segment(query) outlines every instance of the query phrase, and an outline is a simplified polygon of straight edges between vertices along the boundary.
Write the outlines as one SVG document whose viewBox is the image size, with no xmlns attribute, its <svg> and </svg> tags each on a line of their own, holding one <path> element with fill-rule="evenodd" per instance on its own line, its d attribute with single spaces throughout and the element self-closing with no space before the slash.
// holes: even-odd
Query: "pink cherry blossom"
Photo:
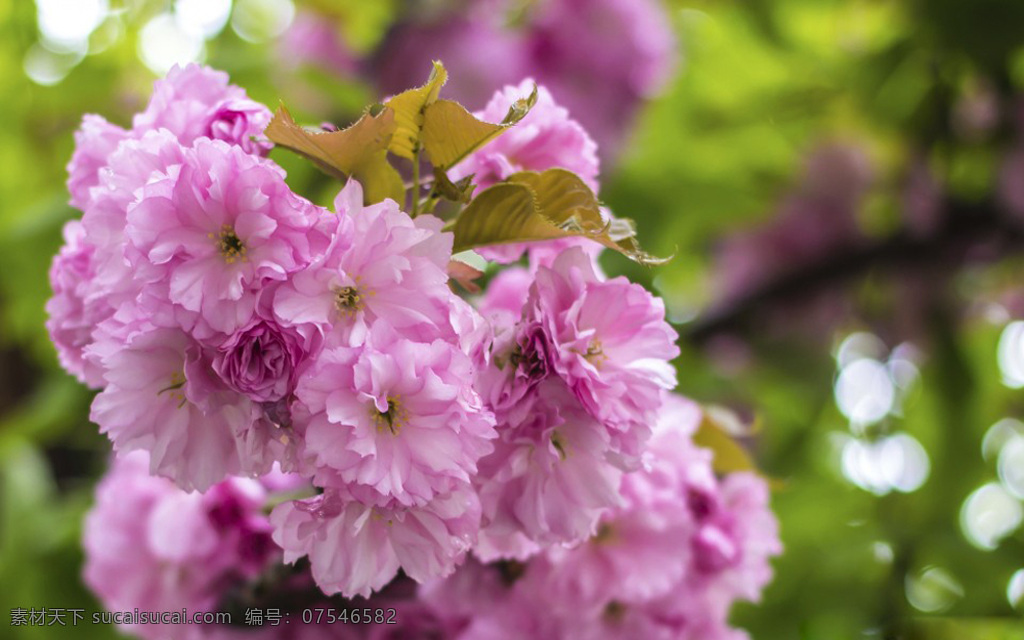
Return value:
<svg viewBox="0 0 1024 640">
<path fill-rule="evenodd" d="M 596 145 L 586 132 L 563 107 L 559 106 L 545 87 L 539 86 L 536 105 L 516 126 L 506 131 L 498 138 L 472 154 L 449 171 L 450 178 L 457 179 L 472 175 L 478 190 L 482 190 L 520 171 L 541 171 L 558 167 L 567 169 L 579 175 L 595 193 L 598 189 L 599 164 Z M 516 262 L 527 249 L 537 250 L 552 258 L 567 247 L 592 244 L 597 252 L 599 246 L 586 239 L 568 239 L 529 243 L 520 243 L 481 248 L 477 251 L 487 259 L 501 263 Z M 475 114 L 478 118 L 491 122 L 500 122 L 516 100 L 529 96 L 534 87 L 534 80 L 527 79 L 514 86 L 506 86 L 495 94 L 483 110 Z"/>
<path fill-rule="evenodd" d="M 167 131 L 150 133 L 138 140 L 118 137 L 119 142 L 102 160 L 105 167 L 94 176 L 82 221 L 69 221 L 64 230 L 65 244 L 53 262 L 50 273 L 54 295 L 47 303 L 49 318 L 47 325 L 57 349 L 62 367 L 94 388 L 102 385 L 102 377 L 97 365 L 86 358 L 85 352 L 93 340 L 92 335 L 94 328 L 112 315 L 118 306 L 134 299 L 136 288 L 123 254 L 125 213 L 135 191 L 145 185 L 150 178 L 180 161 L 181 151 L 177 142 Z M 87 150 L 86 142 L 79 140 L 79 148 L 84 154 Z"/>
<path fill-rule="evenodd" d="M 272 312 L 262 303 L 248 323 L 233 334 L 229 335 L 217 348 L 212 363 L 213 368 L 228 386 L 258 403 L 273 404 L 288 398 L 294 390 L 300 369 L 316 351 L 320 344 L 320 335 L 315 332 L 302 332 L 294 327 L 281 326 L 273 317 Z M 260 299 L 264 301 L 272 298 L 273 292 L 269 291 Z M 275 411 L 282 411 L 285 407 L 276 407 Z M 281 417 L 276 412 L 272 418 Z"/>
<path fill-rule="evenodd" d="M 610 437 L 604 428 L 585 412 L 561 381 L 551 379 L 543 383 L 521 412 L 524 417 L 516 426 L 500 425 L 494 453 L 481 460 L 477 481 L 483 512 L 483 524 L 476 555 L 485 560 L 510 557 L 521 559 L 550 544 L 571 544 L 587 538 L 593 533 L 599 517 L 608 509 L 617 505 L 621 471 L 606 460 Z"/>
<path fill-rule="evenodd" d="M 185 490 L 205 490 L 228 475 L 248 473 L 251 462 L 241 458 L 235 434 L 248 428 L 252 422 L 253 407 L 249 399 L 225 387 L 212 374 L 208 357 L 197 342 L 179 329 L 158 329 L 141 324 L 137 329 L 127 328 L 123 343 L 106 349 L 102 362 L 106 387 L 93 401 L 91 418 L 111 439 L 119 453 L 142 449 L 150 452 L 151 471 L 172 480 Z"/>
<path fill-rule="evenodd" d="M 436 496 L 424 505 L 408 507 L 392 503 L 368 504 L 344 490 L 329 490 L 314 498 L 284 503 L 275 508 L 270 517 L 274 527 L 274 541 L 285 550 L 284 560 L 290 563 L 308 555 L 315 582 L 325 594 L 340 593 L 348 598 L 357 595 L 367 596 L 390 582 L 401 568 L 412 580 L 421 581 L 449 575 L 474 542 L 479 522 L 479 505 L 472 489 L 464 484 L 449 494 Z"/>
<path fill-rule="evenodd" d="M 401 338 L 381 325 L 376 326 L 364 348 L 336 348 L 324 351 L 299 383 L 296 394 L 310 415 L 305 433 L 305 450 L 318 483 L 328 487 L 356 483 L 374 488 L 383 497 L 396 499 L 401 504 L 421 504 L 470 480 L 479 458 L 491 450 L 490 440 L 494 437 L 493 418 L 484 408 L 471 385 L 472 367 L 468 357 L 448 342 L 416 343 Z"/>
<path fill-rule="evenodd" d="M 682 397 L 670 396 L 659 415 L 654 438 L 643 469 L 622 475 L 621 504 L 603 513 L 591 539 L 575 546 L 551 545 L 525 561 L 503 561 L 485 566 L 470 560 L 452 576 L 425 584 L 421 597 L 453 631 L 457 639 L 531 637 L 625 639 L 634 637 L 694 640 L 737 640 L 748 636 L 728 623 L 729 610 L 736 599 L 757 599 L 771 572 L 768 559 L 779 552 L 776 523 L 768 510 L 766 484 L 751 474 L 733 474 L 720 483 L 711 469 L 711 452 L 696 447 L 690 440 L 702 416 L 698 406 Z M 714 528 L 720 535 L 712 538 L 704 534 Z"/>
<path fill-rule="evenodd" d="M 84 579 L 108 610 L 157 612 L 186 610 L 190 613 L 215 610 L 224 591 L 257 575 L 282 555 L 271 540 L 270 523 L 262 511 L 268 493 L 258 480 L 231 478 L 213 486 L 206 494 L 186 493 L 167 480 L 150 476 L 145 452 L 133 452 L 113 461 L 111 469 L 97 487 L 96 503 L 86 517 L 83 539 L 86 557 Z M 129 625 L 131 632 L 151 640 L 166 637 L 167 625 Z"/>
<path fill-rule="evenodd" d="M 663 390 L 675 387 L 675 373 L 670 362 L 679 352 L 675 344 L 677 334 L 664 320 L 664 303 L 641 287 L 621 277 L 606 281 L 599 280 L 586 253 L 577 248 L 562 252 L 550 268 L 539 268 L 515 342 L 520 348 L 517 370 L 529 365 L 528 377 L 537 378 L 541 369 L 564 380 L 589 413 L 610 428 L 612 440 L 611 447 L 624 463 L 638 458 L 660 404 Z"/>
<path fill-rule="evenodd" d="M 186 147 L 200 137 L 215 139 L 238 145 L 248 153 L 266 153 L 271 145 L 264 140 L 255 140 L 270 121 L 272 115 L 266 107 L 249 99 L 243 89 L 230 84 L 226 73 L 190 63 L 184 67 L 174 66 L 165 77 L 155 82 L 152 96 L 145 110 L 133 118 L 133 131 L 140 133 L 149 130 L 162 128 L 169 129 Z"/>
<path fill-rule="evenodd" d="M 379 319 L 408 336 L 423 340 L 433 339 L 447 325 L 451 293 L 447 286 L 447 266 L 451 256 L 452 234 L 441 232 L 442 222 L 433 216 L 423 215 L 413 220 L 390 200 L 366 207 L 362 206 L 362 187 L 354 180 L 350 180 L 334 201 L 340 220 L 336 240 L 322 257 L 292 277 L 278 291 L 274 304 L 276 312 L 283 321 L 293 323 L 314 323 L 333 335 L 336 342 L 355 346 L 364 341 L 371 325 Z"/>
<path fill-rule="evenodd" d="M 290 191 L 280 168 L 223 142 L 201 140 L 185 152 L 184 164 L 161 180 L 149 182 L 129 210 L 126 234 L 131 246 L 126 252 L 139 280 L 161 290 L 170 302 L 198 316 L 198 325 L 225 334 L 232 334 L 251 321 L 261 285 L 284 279 L 310 262 L 321 242 L 314 230 L 318 217 L 328 214 Z"/>
<path fill-rule="evenodd" d="M 525 268 L 510 267 L 501 271 L 490 281 L 487 288 L 477 302 L 477 308 L 492 324 L 505 328 L 512 327 L 519 319 L 528 299 L 530 287 L 533 283 L 533 275 Z"/>
<path fill-rule="evenodd" d="M 84 121 L 70 167 L 69 191 L 84 217 L 65 226 L 65 244 L 53 261 L 48 327 L 63 367 L 99 391 L 90 415 L 122 457 L 102 484 L 86 527 L 87 581 L 107 608 L 204 611 L 237 603 L 227 592 L 259 577 L 260 584 L 367 597 L 402 610 L 402 627 L 361 632 L 315 629 L 283 635 L 307 640 L 421 634 L 460 638 L 738 638 L 727 617 L 738 599 L 756 600 L 771 576 L 770 557 L 781 550 L 765 483 L 752 473 L 716 477 L 710 453 L 692 443 L 702 409 L 672 394 L 678 349 L 661 300 L 624 278 L 605 278 L 595 260 L 602 246 L 582 237 L 481 250 L 497 262 L 529 259 L 490 278 L 481 297 L 462 299 L 451 285 L 453 237 L 433 215 L 409 216 L 392 200 L 364 206 L 361 184 L 352 179 L 337 193 L 333 214 L 292 192 L 259 136 L 270 115 L 219 72 L 192 65 L 171 70 L 128 132 L 93 117 Z M 484 188 L 519 171 L 566 167 L 597 190 L 598 164 L 595 142 L 545 88 L 538 89 L 538 105 L 520 124 L 455 168 Z M 552 0 L 523 18 L 532 32 L 511 36 L 525 56 L 555 37 L 546 31 L 575 0 Z M 480 117 L 495 121 L 534 85 L 529 80 L 497 93 Z M 241 637 L 241 632 L 195 628 L 178 634 L 186 640 Z M 616 0 L 589 0 L 599 10 L 636 25 Z M 310 570 L 267 571 L 278 558 L 293 564 L 305 556 Z M 633 69 L 628 82 L 649 83 L 649 69 Z M 266 517 L 270 492 L 290 492 Z"/>
<path fill-rule="evenodd" d="M 106 165 L 100 174 L 98 186 L 90 203 L 84 210 L 83 222 L 91 242 L 123 262 L 123 257 L 120 251 L 124 244 L 124 232 L 128 208 L 135 200 L 138 191 L 153 179 L 164 177 L 184 160 L 184 148 L 169 131 L 161 129 L 157 131 L 149 131 L 140 136 L 122 141 L 107 158 Z"/>
<path fill-rule="evenodd" d="M 83 211 L 91 201 L 90 190 L 98 184 L 100 171 L 107 163 L 107 159 L 121 141 L 128 137 L 129 133 L 122 128 L 108 122 L 99 115 L 89 114 L 83 117 L 81 126 L 75 133 L 75 150 L 67 167 L 69 176 L 67 185 L 71 195 L 71 205 Z"/>
<path fill-rule="evenodd" d="M 84 350 L 92 341 L 92 333 L 97 324 L 113 313 L 106 300 L 91 295 L 92 283 L 95 276 L 95 248 L 85 241 L 85 233 L 80 222 L 73 220 L 66 223 L 63 231 L 65 243 L 54 259 L 49 274 L 54 295 L 47 301 L 46 310 L 49 316 L 46 325 L 57 351 L 61 366 L 94 389 L 102 385 L 102 373 L 84 359 Z"/>
<path fill-rule="evenodd" d="M 95 273 L 89 288 L 89 299 L 106 306 L 108 316 L 115 309 L 134 304 L 139 292 L 139 285 L 125 255 L 125 227 L 128 207 L 135 201 L 137 193 L 151 181 L 161 179 L 177 170 L 184 157 L 184 150 L 170 132 L 161 130 L 147 133 L 143 137 L 124 140 L 108 158 L 108 164 L 101 173 L 100 185 L 93 190 L 93 199 L 81 218 L 86 240 L 95 246 Z"/>
<path fill-rule="evenodd" d="M 595 536 L 585 544 L 572 549 L 552 547 L 531 564 L 521 588 L 544 594 L 546 601 L 557 602 L 566 625 L 578 617 L 593 637 L 625 638 L 627 626 L 649 630 L 650 637 L 732 637 L 727 624 L 729 609 L 737 599 L 756 600 L 772 574 L 768 559 L 780 551 L 776 522 L 767 507 L 767 486 L 752 474 L 733 474 L 720 483 L 711 469 L 712 452 L 696 447 L 689 438 L 701 418 L 691 402 L 672 395 L 660 416 L 643 470 L 624 475 L 622 487 L 623 506 L 604 514 Z"/>
</svg>

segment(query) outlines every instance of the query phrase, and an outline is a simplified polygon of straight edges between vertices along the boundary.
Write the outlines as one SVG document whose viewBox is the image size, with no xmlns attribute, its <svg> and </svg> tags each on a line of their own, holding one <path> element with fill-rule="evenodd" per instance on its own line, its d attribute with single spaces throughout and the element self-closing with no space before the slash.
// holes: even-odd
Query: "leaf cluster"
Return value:
<svg viewBox="0 0 1024 640">
<path fill-rule="evenodd" d="M 425 85 L 399 93 L 382 104 L 371 105 L 353 125 L 337 131 L 315 131 L 297 125 L 284 105 L 280 107 L 265 132 L 273 143 L 302 155 L 331 176 L 344 180 L 352 178 L 362 183 L 366 205 L 388 199 L 407 204 L 412 215 L 434 210 L 440 199 L 459 205 L 446 227 L 453 232 L 455 252 L 488 246 L 548 240 L 577 236 L 587 237 L 640 263 L 650 264 L 663 262 L 640 249 L 631 220 L 611 218 L 605 215 L 597 197 L 580 177 L 564 168 L 552 168 L 539 173 L 527 171 L 516 173 L 475 195 L 471 178 L 453 182 L 445 172 L 523 120 L 537 102 L 537 89 L 513 103 L 500 123 L 482 121 L 457 102 L 439 98 L 448 74 L 441 63 L 436 61 Z M 407 188 L 402 175 L 403 162 L 413 176 Z M 424 164 L 428 172 L 425 182 L 419 179 Z"/>
</svg>

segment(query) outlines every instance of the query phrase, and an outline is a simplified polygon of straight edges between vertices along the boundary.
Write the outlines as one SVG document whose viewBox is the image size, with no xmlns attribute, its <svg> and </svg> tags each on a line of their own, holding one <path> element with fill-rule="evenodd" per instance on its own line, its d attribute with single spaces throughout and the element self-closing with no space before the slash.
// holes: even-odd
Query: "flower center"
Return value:
<svg viewBox="0 0 1024 640">
<path fill-rule="evenodd" d="M 547 368 L 543 354 L 535 350 L 524 351 L 523 347 L 517 344 L 513 349 L 509 357 L 509 362 L 523 373 L 528 379 L 537 380 L 546 378 Z"/>
<path fill-rule="evenodd" d="M 598 528 L 593 538 L 593 542 L 598 544 L 610 542 L 614 538 L 615 534 L 613 527 L 607 523 L 601 523 Z"/>
<path fill-rule="evenodd" d="M 363 297 L 357 288 L 350 286 L 347 286 L 334 289 L 334 299 L 336 308 L 345 315 L 351 317 L 360 311 L 363 307 Z"/>
<path fill-rule="evenodd" d="M 245 262 L 248 260 L 247 255 L 247 250 L 244 244 L 237 235 L 232 225 L 224 224 L 219 233 L 209 233 L 208 236 L 215 241 L 216 246 L 227 264 L 231 264 L 238 260 Z"/>
<path fill-rule="evenodd" d="M 599 339 L 595 338 L 590 343 L 584 356 L 584 358 L 596 367 L 600 367 L 602 363 L 608 359 L 608 356 L 603 353 L 603 345 Z"/>
<path fill-rule="evenodd" d="M 511 586 L 522 577 L 526 569 L 526 565 L 520 562 L 513 560 L 501 560 L 496 563 L 496 567 L 500 575 L 502 583 L 506 586 Z"/>
<path fill-rule="evenodd" d="M 375 406 L 371 406 L 370 411 L 371 417 L 375 424 L 379 432 L 383 432 L 385 428 L 393 435 L 397 435 L 401 428 L 406 422 L 408 418 L 408 412 L 402 407 L 399 397 L 396 396 L 392 398 L 388 398 L 388 407 L 386 411 L 379 411 Z"/>
<path fill-rule="evenodd" d="M 613 600 L 608 603 L 605 608 L 603 614 L 606 619 L 612 622 L 620 622 L 626 613 L 626 606 L 621 602 Z"/>
<path fill-rule="evenodd" d="M 187 400 L 182 389 L 185 383 L 184 372 L 175 372 L 171 377 L 168 385 L 157 392 L 158 397 L 166 392 L 171 399 L 179 401 L 178 408 L 184 406 Z"/>
<path fill-rule="evenodd" d="M 558 453 L 560 459 L 564 461 L 567 457 L 567 452 L 564 440 L 558 432 L 554 431 L 551 436 L 551 443 Z"/>
</svg>

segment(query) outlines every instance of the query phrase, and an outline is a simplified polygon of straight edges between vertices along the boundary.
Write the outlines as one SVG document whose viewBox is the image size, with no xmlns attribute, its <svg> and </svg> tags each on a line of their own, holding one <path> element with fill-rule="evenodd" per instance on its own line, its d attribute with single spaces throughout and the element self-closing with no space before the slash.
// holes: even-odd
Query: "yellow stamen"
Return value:
<svg viewBox="0 0 1024 640">
<path fill-rule="evenodd" d="M 174 372 L 168 385 L 157 392 L 158 396 L 168 393 L 168 397 L 179 402 L 176 408 L 181 408 L 188 402 L 182 390 L 186 381 L 185 380 L 183 372 Z"/>
<path fill-rule="evenodd" d="M 584 355 L 585 359 L 592 363 L 596 367 L 600 368 L 601 364 L 608 359 L 608 356 L 603 353 L 603 347 L 601 341 L 595 337 L 590 343 L 585 354 Z"/>
<path fill-rule="evenodd" d="M 215 244 L 227 264 L 232 264 L 236 261 L 248 262 L 246 247 L 234 230 L 233 226 L 226 224 L 221 227 L 219 234 L 209 233 L 208 237 L 215 240 Z"/>
<path fill-rule="evenodd" d="M 402 407 L 399 396 L 388 397 L 388 410 L 383 412 L 377 410 L 376 406 L 371 405 L 370 410 L 371 418 L 376 425 L 378 431 L 382 433 L 386 427 L 392 435 L 397 435 L 402 427 L 406 422 L 408 418 L 408 412 Z"/>
</svg>

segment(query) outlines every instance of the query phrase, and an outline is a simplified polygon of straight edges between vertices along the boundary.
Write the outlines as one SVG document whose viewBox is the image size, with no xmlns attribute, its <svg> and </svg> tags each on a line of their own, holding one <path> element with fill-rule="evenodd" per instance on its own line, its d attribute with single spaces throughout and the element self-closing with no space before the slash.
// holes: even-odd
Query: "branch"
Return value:
<svg viewBox="0 0 1024 640">
<path fill-rule="evenodd" d="M 863 244 L 825 256 L 781 275 L 737 299 L 712 308 L 680 331 L 693 344 L 702 344 L 715 335 L 727 332 L 743 332 L 751 328 L 752 322 L 766 308 L 804 298 L 827 288 L 835 288 L 877 269 L 892 271 L 907 266 L 942 266 L 958 265 L 977 258 L 971 250 L 982 244 L 991 245 L 996 256 L 1024 248 L 1024 226 L 1004 214 L 992 202 L 970 203 L 954 201 L 946 203 L 944 217 L 936 229 L 924 235 L 904 229 L 883 239 Z"/>
</svg>

